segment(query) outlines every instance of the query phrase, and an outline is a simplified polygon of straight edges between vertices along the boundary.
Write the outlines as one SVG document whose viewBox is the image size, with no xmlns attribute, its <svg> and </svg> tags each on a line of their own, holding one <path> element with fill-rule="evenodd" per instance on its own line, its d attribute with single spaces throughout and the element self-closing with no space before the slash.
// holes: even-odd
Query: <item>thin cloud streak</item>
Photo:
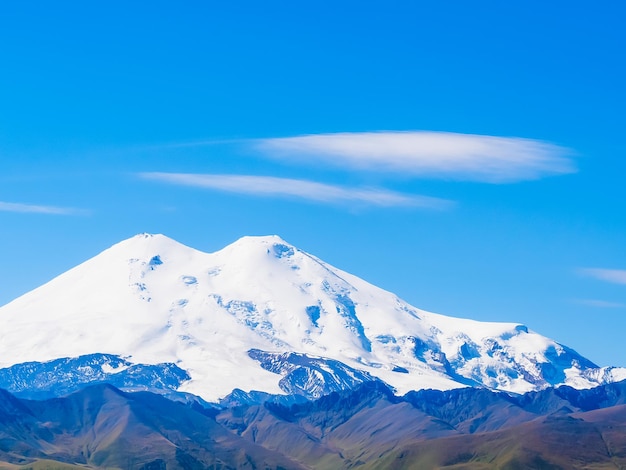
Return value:
<svg viewBox="0 0 626 470">
<path fill-rule="evenodd" d="M 274 177 L 242 175 L 203 174 L 163 173 L 157 172 L 139 173 L 140 178 L 173 184 L 211 189 L 236 193 L 270 197 L 293 197 L 317 202 L 333 204 L 340 203 L 360 203 L 382 207 L 407 206 L 441 210 L 447 209 L 454 205 L 453 201 L 431 197 L 404 194 L 381 189 L 361 188 L 349 188 L 304 180 Z"/>
<path fill-rule="evenodd" d="M 591 299 L 576 299 L 575 302 L 579 304 L 588 306 L 592 307 L 603 308 L 622 308 L 626 307 L 626 305 L 621 303 L 601 300 Z"/>
<path fill-rule="evenodd" d="M 84 210 L 72 208 L 52 206 L 37 205 L 18 203 L 13 203 L 0 201 L 0 212 L 34 213 L 38 214 L 61 215 L 86 215 L 90 212 Z"/>
<path fill-rule="evenodd" d="M 593 268 L 582 268 L 577 271 L 582 275 L 611 283 L 622 284 L 626 284 L 626 270 L 615 269 Z"/>
<path fill-rule="evenodd" d="M 406 132 L 377 132 L 322 134 L 257 140 L 254 145 L 258 151 L 271 158 L 295 162 L 323 161 L 332 165 L 351 169 L 436 178 L 495 183 L 508 183 L 538 179 L 546 176 L 577 172 L 573 161 L 566 156 L 572 152 L 565 148 L 543 141 L 521 138 L 424 131 Z"/>
</svg>

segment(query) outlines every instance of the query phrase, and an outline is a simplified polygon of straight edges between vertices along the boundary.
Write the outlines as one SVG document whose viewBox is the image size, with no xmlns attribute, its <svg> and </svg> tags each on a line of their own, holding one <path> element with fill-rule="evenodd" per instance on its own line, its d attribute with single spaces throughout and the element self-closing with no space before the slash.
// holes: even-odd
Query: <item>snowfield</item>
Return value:
<svg viewBox="0 0 626 470">
<path fill-rule="evenodd" d="M 262 366 L 260 357 L 274 357 L 286 353 L 301 353 L 290 358 L 318 367 L 307 379 L 324 380 L 340 372 L 343 380 L 372 376 L 381 379 L 401 393 L 424 388 L 447 389 L 469 386 L 481 386 L 520 393 L 565 383 L 581 389 L 626 378 L 626 369 L 600 368 L 572 350 L 519 324 L 484 322 L 449 317 L 417 309 L 392 294 L 336 268 L 274 236 L 245 237 L 215 253 L 202 253 L 161 235 L 141 234 L 118 244 L 34 290 L 0 308 L 0 368 L 30 361 L 40 362 L 95 353 L 118 355 L 135 364 L 174 363 L 192 377 L 178 388 L 213 402 L 237 388 L 279 394 L 292 390 L 280 379 L 296 365 Z"/>
</svg>

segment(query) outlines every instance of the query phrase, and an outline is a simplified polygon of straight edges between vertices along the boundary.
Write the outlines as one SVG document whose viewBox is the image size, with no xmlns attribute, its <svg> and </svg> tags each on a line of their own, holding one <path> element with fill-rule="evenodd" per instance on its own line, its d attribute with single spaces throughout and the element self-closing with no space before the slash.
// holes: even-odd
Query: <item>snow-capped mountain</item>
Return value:
<svg viewBox="0 0 626 470">
<path fill-rule="evenodd" d="M 401 393 L 424 388 L 447 389 L 473 385 L 522 393 L 564 383 L 579 389 L 626 378 L 626 369 L 600 368 L 570 349 L 519 324 L 478 322 L 421 311 L 386 291 L 327 264 L 275 236 L 243 238 L 215 253 L 202 253 L 161 235 L 142 234 L 117 244 L 93 258 L 0 308 L 0 367 L 22 373 L 32 369 L 12 366 L 88 356 L 91 362 L 83 381 L 93 376 L 103 380 L 140 363 L 140 371 L 150 370 L 151 384 L 155 384 L 154 371 L 175 369 L 182 382 L 169 380 L 166 388 L 194 394 L 213 402 L 238 389 L 276 394 L 291 393 L 312 397 L 379 378 Z M 0 372 L 0 377 L 14 377 L 14 372 Z M 141 388 L 134 374 L 131 388 Z"/>
</svg>

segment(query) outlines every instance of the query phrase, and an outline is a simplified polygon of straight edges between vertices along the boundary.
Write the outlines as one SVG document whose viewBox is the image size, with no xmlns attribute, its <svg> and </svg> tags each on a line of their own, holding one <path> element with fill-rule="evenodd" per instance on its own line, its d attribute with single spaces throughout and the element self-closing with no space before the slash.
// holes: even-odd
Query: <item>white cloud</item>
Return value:
<svg viewBox="0 0 626 470">
<path fill-rule="evenodd" d="M 358 203 L 384 207 L 399 206 L 409 206 L 433 209 L 445 209 L 451 207 L 454 203 L 448 200 L 424 196 L 403 194 L 382 189 L 362 188 L 351 188 L 326 184 L 304 180 L 262 176 L 236 175 L 167 173 L 152 172 L 138 174 L 142 178 L 173 184 L 205 188 L 224 191 L 262 196 L 287 197 L 292 197 L 325 203 Z"/>
<path fill-rule="evenodd" d="M 575 301 L 576 303 L 592 307 L 605 308 L 622 308 L 626 307 L 626 305 L 621 303 L 601 300 L 591 299 L 576 299 Z"/>
<path fill-rule="evenodd" d="M 600 280 L 613 283 L 622 284 L 626 284 L 626 270 L 613 269 L 595 268 L 582 268 L 578 270 L 580 274 Z"/>
<path fill-rule="evenodd" d="M 306 135 L 293 137 L 260 139 L 255 142 L 256 148 L 269 157 L 293 161 L 323 161 L 332 165 L 361 170 L 396 173 L 407 175 L 493 183 L 506 183 L 537 179 L 550 175 L 570 173 L 577 171 L 573 161 L 567 157 L 569 150 L 553 144 L 532 139 L 423 131 L 406 132 L 377 132 Z"/>
<path fill-rule="evenodd" d="M 0 212 L 38 213 L 39 214 L 64 215 L 86 215 L 88 211 L 73 208 L 50 206 L 37 205 L 18 203 L 4 202 L 0 201 Z"/>
</svg>

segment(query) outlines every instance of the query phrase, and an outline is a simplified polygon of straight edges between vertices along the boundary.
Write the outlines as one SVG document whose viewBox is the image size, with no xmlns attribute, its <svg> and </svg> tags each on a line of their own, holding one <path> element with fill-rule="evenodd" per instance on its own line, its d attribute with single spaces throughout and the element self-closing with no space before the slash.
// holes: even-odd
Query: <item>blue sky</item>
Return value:
<svg viewBox="0 0 626 470">
<path fill-rule="evenodd" d="M 203 251 L 214 251 L 244 235 L 275 234 L 334 265 L 394 292 L 417 307 L 446 314 L 484 320 L 520 322 L 573 348 L 601 365 L 626 366 L 622 335 L 626 330 L 626 170 L 624 141 L 626 8 L 617 2 L 371 2 L 207 2 L 131 4 L 114 1 L 99 5 L 89 2 L 6 2 L 0 9 L 0 305 L 7 302 L 125 238 L 141 232 L 160 232 Z"/>
</svg>

